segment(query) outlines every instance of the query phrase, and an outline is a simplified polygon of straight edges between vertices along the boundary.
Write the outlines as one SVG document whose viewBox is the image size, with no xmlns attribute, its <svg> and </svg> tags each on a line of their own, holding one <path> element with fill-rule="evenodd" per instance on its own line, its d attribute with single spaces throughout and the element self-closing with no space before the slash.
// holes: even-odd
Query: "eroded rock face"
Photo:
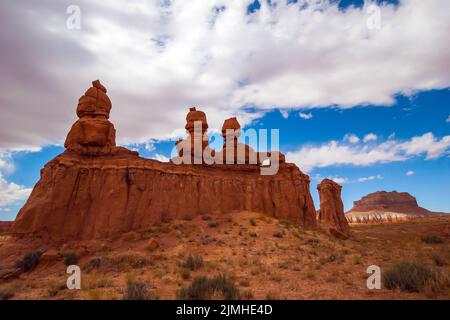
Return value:
<svg viewBox="0 0 450 320">
<path fill-rule="evenodd" d="M 354 205 L 350 212 L 368 212 L 372 211 L 381 212 L 395 212 L 408 214 L 427 215 L 433 214 L 429 210 L 419 207 L 415 197 L 406 192 L 400 192 L 394 191 L 390 192 L 382 191 L 378 191 L 362 197 L 359 201 L 354 201 Z"/>
<path fill-rule="evenodd" d="M 347 238 L 349 235 L 349 226 L 344 213 L 344 208 L 341 196 L 341 186 L 335 182 L 329 179 L 324 179 L 317 187 L 320 199 L 320 208 L 318 211 L 318 220 L 319 226 L 329 233 L 339 238 Z"/>
<path fill-rule="evenodd" d="M 276 176 L 261 176 L 257 165 L 216 165 L 210 166 L 188 165 L 177 165 L 139 157 L 134 155 L 123 155 L 88 157 L 67 151 L 47 163 L 41 173 L 41 178 L 33 190 L 26 204 L 20 211 L 12 229 L 16 234 L 41 233 L 55 240 L 103 238 L 141 228 L 145 228 L 170 218 L 194 217 L 201 214 L 214 213 L 221 214 L 244 210 L 260 212 L 276 217 L 286 219 L 305 227 L 314 227 L 316 223 L 314 206 L 309 190 L 309 178 L 293 164 L 283 164 Z"/>
<path fill-rule="evenodd" d="M 260 175 L 260 166 L 256 164 L 228 165 L 185 164 L 163 163 L 155 160 L 140 158 L 137 153 L 115 146 L 114 129 L 108 118 L 111 104 L 106 96 L 106 89 L 95 81 L 92 86 L 80 100 L 76 113 L 80 118 L 71 129 L 66 142 L 67 150 L 46 164 L 41 171 L 41 177 L 15 221 L 12 230 L 16 236 L 37 235 L 53 240 L 95 239 L 108 237 L 147 227 L 171 218 L 182 218 L 205 214 L 221 214 L 244 210 L 260 212 L 279 218 L 286 219 L 305 227 L 316 227 L 315 211 L 309 188 L 309 177 L 301 172 L 294 164 L 281 163 L 277 175 Z M 205 114 L 192 108 L 187 116 L 186 130 L 192 135 L 192 121 L 201 121 L 202 133 L 206 133 L 207 125 Z M 192 142 L 184 140 L 177 144 Z M 83 121 L 89 122 L 83 126 Z M 190 136 L 193 140 L 198 138 Z"/>
<path fill-rule="evenodd" d="M 11 221 L 0 221 L 0 234 L 4 233 L 8 233 L 10 230 L 13 224 L 13 222 Z"/>
</svg>

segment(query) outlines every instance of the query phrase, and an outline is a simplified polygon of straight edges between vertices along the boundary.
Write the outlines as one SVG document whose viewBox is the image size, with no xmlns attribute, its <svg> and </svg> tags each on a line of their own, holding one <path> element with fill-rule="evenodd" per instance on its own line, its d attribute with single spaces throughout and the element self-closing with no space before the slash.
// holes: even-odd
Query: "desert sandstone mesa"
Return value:
<svg viewBox="0 0 450 320">
<path fill-rule="evenodd" d="M 55 241 L 104 238 L 134 230 L 146 228 L 169 218 L 185 218 L 207 213 L 221 214 L 244 210 L 259 212 L 275 217 L 285 219 L 304 227 L 316 227 L 315 210 L 309 187 L 309 177 L 294 164 L 284 162 L 284 156 L 280 153 L 280 168 L 276 175 L 260 175 L 260 164 L 185 164 L 163 163 L 155 160 L 139 157 L 138 153 L 116 145 L 114 125 L 109 121 L 109 113 L 112 105 L 104 87 L 97 79 L 79 100 L 77 111 L 78 119 L 72 127 L 65 142 L 66 150 L 46 164 L 41 171 L 41 176 L 25 205 L 20 211 L 11 230 L 16 236 L 37 235 L 43 238 Z M 190 144 L 199 137 L 193 136 L 192 120 L 202 121 L 202 133 L 206 133 L 207 126 L 206 115 L 192 107 L 188 114 L 186 128 L 190 135 L 187 140 L 178 142 L 177 146 L 184 143 Z M 210 147 L 201 140 L 202 150 Z M 224 124 L 224 128 L 228 126 L 229 121 Z"/>
</svg>

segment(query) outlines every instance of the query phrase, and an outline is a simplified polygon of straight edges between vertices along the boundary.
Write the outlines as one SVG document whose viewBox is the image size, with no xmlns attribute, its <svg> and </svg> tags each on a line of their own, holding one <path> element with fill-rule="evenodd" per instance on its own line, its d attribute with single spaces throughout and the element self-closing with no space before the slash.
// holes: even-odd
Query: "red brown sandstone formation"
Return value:
<svg viewBox="0 0 450 320">
<path fill-rule="evenodd" d="M 115 129 L 113 125 L 108 119 L 112 105 L 110 99 L 106 94 L 107 90 L 98 80 L 92 82 L 92 85 L 79 100 L 76 112 L 79 119 L 75 122 L 67 136 L 64 146 L 69 150 L 86 155 L 103 155 L 120 152 L 128 152 L 124 148 L 116 147 L 115 136 Z"/>
<path fill-rule="evenodd" d="M 100 103 L 88 98 L 86 105 L 84 99 L 80 99 L 79 110 L 88 110 L 79 114 L 80 120 L 93 122 L 86 126 L 74 125 L 68 137 L 67 150 L 46 164 L 41 171 L 41 177 L 24 206 L 20 211 L 12 228 L 13 233 L 18 236 L 39 234 L 52 240 L 94 239 L 108 237 L 157 224 L 169 218 L 185 218 L 207 213 L 223 214 L 244 210 L 262 212 L 274 217 L 286 219 L 305 227 L 316 227 L 315 211 L 309 188 L 309 177 L 301 172 L 294 164 L 282 163 L 276 175 L 261 175 L 259 165 L 177 165 L 139 157 L 137 153 L 115 147 L 111 132 L 114 128 L 108 124 L 109 104 L 105 102 Z M 192 120 L 200 120 L 207 128 L 206 117 L 203 113 L 192 109 L 187 118 L 186 128 L 190 134 Z M 92 92 L 105 92 L 97 82 Z M 99 115 L 100 123 L 94 115 Z"/>
<path fill-rule="evenodd" d="M 329 179 L 324 179 L 317 187 L 320 199 L 320 208 L 318 211 L 318 218 L 319 226 L 334 236 L 341 238 L 348 238 L 350 230 L 344 213 L 344 209 L 341 197 L 341 186 L 335 182 Z"/>
<path fill-rule="evenodd" d="M 399 192 L 395 191 L 389 192 L 383 191 L 379 191 L 366 195 L 359 200 L 354 202 L 354 207 L 349 211 L 357 211 L 361 212 L 366 211 L 383 211 L 404 213 L 424 215 L 429 215 L 433 213 L 426 209 L 419 207 L 415 197 L 406 192 Z"/>
<path fill-rule="evenodd" d="M 421 217 L 427 217 L 436 214 L 443 214 L 440 212 L 433 212 L 418 206 L 418 204 L 415 197 L 406 192 L 400 192 L 394 191 L 390 192 L 382 191 L 378 191 L 362 197 L 359 201 L 354 201 L 354 207 L 345 214 L 351 222 L 382 222 L 392 220 L 407 220 L 408 218 Z"/>
<path fill-rule="evenodd" d="M 9 232 L 13 224 L 13 221 L 0 221 L 0 234 L 7 233 Z"/>
<path fill-rule="evenodd" d="M 236 117 L 231 117 L 233 118 L 226 119 L 222 127 L 222 135 L 224 139 L 224 144 L 222 150 L 216 154 L 217 163 L 238 164 L 258 164 L 258 155 L 254 149 L 245 144 L 237 142 L 241 134 L 241 127 Z"/>
<path fill-rule="evenodd" d="M 215 153 L 209 146 L 207 133 L 208 125 L 206 115 L 203 111 L 199 111 L 195 107 L 191 107 L 186 117 L 186 123 L 185 128 L 188 134 L 187 140 L 177 140 L 176 145 L 179 159 L 173 159 L 174 163 L 184 162 L 182 163 L 196 164 L 211 163 Z"/>
</svg>

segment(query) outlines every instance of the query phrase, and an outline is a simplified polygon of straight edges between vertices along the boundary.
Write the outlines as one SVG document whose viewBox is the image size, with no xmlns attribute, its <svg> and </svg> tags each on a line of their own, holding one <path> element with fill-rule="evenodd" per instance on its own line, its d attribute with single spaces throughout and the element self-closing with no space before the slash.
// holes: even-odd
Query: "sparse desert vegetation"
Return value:
<svg viewBox="0 0 450 320">
<path fill-rule="evenodd" d="M 363 224 L 352 227 L 352 237 L 347 240 L 336 239 L 318 230 L 305 230 L 285 221 L 252 212 L 239 212 L 222 216 L 211 214 L 185 219 L 167 219 L 165 223 L 107 240 L 82 242 L 86 250 L 79 251 L 80 243 L 66 243 L 63 248 L 53 248 L 61 253 L 51 259 L 40 254 L 42 245 L 37 243 L 31 248 L 29 243 L 9 242 L 10 236 L 4 236 L 0 243 L 0 254 L 10 253 L 7 258 L 0 261 L 0 281 L 0 299 L 175 299 L 179 298 L 198 299 L 423 299 L 450 299 L 450 290 L 448 286 L 450 251 L 449 216 L 386 224 Z M 82 270 L 81 290 L 70 290 L 65 287 L 67 277 L 66 264 L 76 262 Z M 382 273 L 382 288 L 378 290 L 367 290 L 367 266 L 378 265 Z M 13 275 L 17 267 L 24 271 L 19 275 Z M 210 222 L 217 222 L 217 226 L 209 227 Z M 154 245 L 148 250 L 149 243 Z"/>
</svg>

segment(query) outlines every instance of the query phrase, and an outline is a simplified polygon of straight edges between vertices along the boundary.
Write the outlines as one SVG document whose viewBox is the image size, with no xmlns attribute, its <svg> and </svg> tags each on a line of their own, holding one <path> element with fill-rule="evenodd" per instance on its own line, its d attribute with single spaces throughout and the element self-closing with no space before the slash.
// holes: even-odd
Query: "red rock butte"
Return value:
<svg viewBox="0 0 450 320">
<path fill-rule="evenodd" d="M 317 227 L 316 214 L 309 187 L 310 179 L 294 164 L 286 163 L 282 154 L 277 152 L 280 158 L 279 171 L 274 175 L 260 175 L 260 167 L 264 156 L 256 152 L 257 162 L 251 165 L 247 159 L 256 151 L 245 145 L 244 159 L 235 158 L 235 164 L 205 164 L 202 154 L 192 154 L 201 158 L 201 164 L 175 164 L 139 157 L 138 153 L 116 145 L 115 140 L 116 133 L 113 124 L 108 120 L 112 104 L 108 97 L 106 88 L 97 80 L 79 100 L 77 108 L 78 119 L 71 128 L 65 143 L 66 150 L 46 164 L 41 171 L 41 176 L 27 201 L 19 213 L 12 227 L 12 233 L 18 237 L 32 235 L 55 241 L 96 239 L 110 237 L 134 230 L 143 229 L 171 218 L 184 219 L 203 214 L 223 214 L 245 210 L 259 212 L 278 218 L 285 219 L 304 227 Z M 201 121 L 202 133 L 208 129 L 206 114 L 191 107 L 185 127 L 189 134 L 188 138 L 177 142 L 177 150 L 182 150 L 181 146 L 202 139 L 193 134 L 192 121 Z M 226 129 L 238 129 L 232 139 L 237 138 L 240 126 L 236 118 L 225 120 L 223 128 L 226 137 Z M 207 141 L 201 140 L 202 150 L 209 148 Z M 226 153 L 229 147 L 226 142 L 221 153 Z M 209 156 L 216 157 L 212 149 Z"/>
</svg>

